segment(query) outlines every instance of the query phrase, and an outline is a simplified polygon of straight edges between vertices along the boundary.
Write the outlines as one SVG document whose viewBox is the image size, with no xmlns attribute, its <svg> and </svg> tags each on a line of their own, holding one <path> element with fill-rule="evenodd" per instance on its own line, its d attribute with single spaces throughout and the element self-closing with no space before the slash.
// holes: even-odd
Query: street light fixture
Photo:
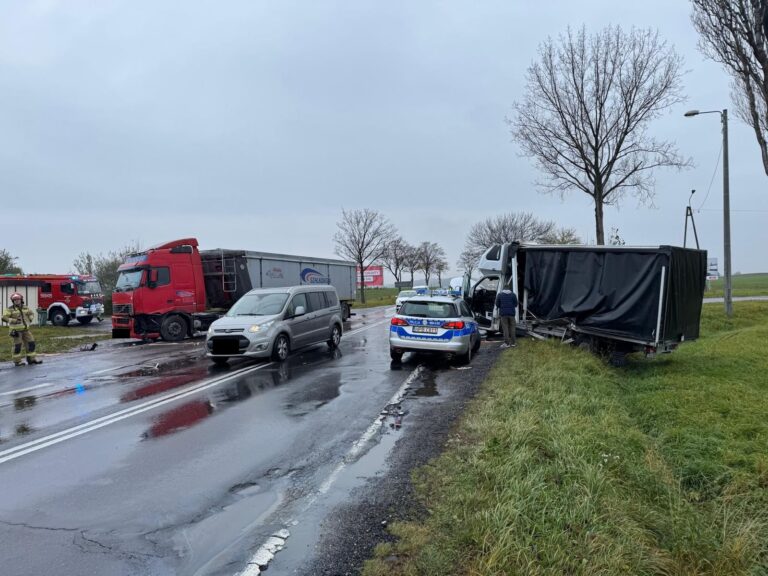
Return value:
<svg viewBox="0 0 768 576">
<path fill-rule="evenodd" d="M 716 110 L 708 111 L 690 110 L 683 115 L 686 117 L 691 117 L 703 114 L 720 114 L 721 118 L 723 139 L 723 191 L 724 235 L 724 278 L 725 282 L 724 293 L 725 312 L 728 317 L 732 317 L 733 311 L 732 302 L 731 251 L 730 224 L 729 174 L 728 149 L 728 121 L 727 108 L 720 111 Z"/>
</svg>

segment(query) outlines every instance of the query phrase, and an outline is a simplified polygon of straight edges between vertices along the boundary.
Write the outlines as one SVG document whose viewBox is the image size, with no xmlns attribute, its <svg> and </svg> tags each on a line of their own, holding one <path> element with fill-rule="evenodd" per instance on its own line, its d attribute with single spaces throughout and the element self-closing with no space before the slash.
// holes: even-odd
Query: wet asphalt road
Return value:
<svg viewBox="0 0 768 576">
<path fill-rule="evenodd" d="M 282 365 L 234 360 L 227 370 L 212 366 L 203 356 L 201 339 L 175 344 L 132 345 L 109 340 L 94 351 L 47 357 L 43 366 L 0 369 L 0 542 L 3 575 L 74 574 L 255 574 L 268 548 L 277 553 L 269 565 L 269 574 L 302 574 L 337 561 L 328 552 L 341 545 L 335 553 L 344 557 L 344 529 L 330 519 L 367 485 L 392 473 L 388 463 L 396 441 L 407 438 L 418 411 L 422 420 L 430 420 L 430 402 L 449 401 L 469 374 L 476 385 L 481 370 L 457 371 L 407 356 L 401 369 L 391 370 L 386 337 L 391 308 L 362 311 L 347 325 L 340 349 L 332 354 L 325 345 L 307 348 Z M 263 547 L 277 533 L 284 551 Z M 362 561 L 354 554 L 338 561 L 348 567 Z M 487 364 L 482 352 L 473 364 Z"/>
</svg>

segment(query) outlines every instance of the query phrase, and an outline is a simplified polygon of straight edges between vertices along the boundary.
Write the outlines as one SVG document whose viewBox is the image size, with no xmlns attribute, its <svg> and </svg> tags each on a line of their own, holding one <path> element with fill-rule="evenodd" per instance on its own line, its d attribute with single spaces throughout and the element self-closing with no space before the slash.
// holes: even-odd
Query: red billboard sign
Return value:
<svg viewBox="0 0 768 576">
<path fill-rule="evenodd" d="M 383 281 L 384 277 L 383 266 L 372 265 L 367 267 L 364 272 L 364 279 L 365 287 L 383 287 Z M 357 286 L 360 287 L 360 269 L 358 266 L 357 271 Z"/>
</svg>

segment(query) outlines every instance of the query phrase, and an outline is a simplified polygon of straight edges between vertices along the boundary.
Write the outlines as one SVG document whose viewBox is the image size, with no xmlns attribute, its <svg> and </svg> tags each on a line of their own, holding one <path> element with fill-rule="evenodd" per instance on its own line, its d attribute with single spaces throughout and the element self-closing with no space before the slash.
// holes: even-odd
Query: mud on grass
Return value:
<svg viewBox="0 0 768 576">
<path fill-rule="evenodd" d="M 381 545 L 363 572 L 368 576 L 388 575 L 625 574 L 763 574 L 768 572 L 768 457 L 766 453 L 768 398 L 768 355 L 764 354 L 768 330 L 768 303 L 736 303 L 733 320 L 723 320 L 721 305 L 705 306 L 701 339 L 657 360 L 633 359 L 626 370 L 614 370 L 586 352 L 552 343 L 521 341 L 517 349 L 505 351 L 443 454 L 415 474 L 416 493 L 428 512 L 423 521 L 398 523 L 390 527 L 396 541 Z"/>
</svg>

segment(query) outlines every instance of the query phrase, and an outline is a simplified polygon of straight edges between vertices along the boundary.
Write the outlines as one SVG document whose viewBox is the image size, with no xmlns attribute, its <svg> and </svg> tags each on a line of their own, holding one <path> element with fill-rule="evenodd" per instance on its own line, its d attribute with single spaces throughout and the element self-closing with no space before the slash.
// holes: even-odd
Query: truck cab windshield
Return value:
<svg viewBox="0 0 768 576">
<path fill-rule="evenodd" d="M 269 293 L 247 294 L 238 300 L 226 315 L 229 316 L 255 316 L 274 315 L 280 313 L 289 295 L 283 291 L 278 293 Z"/>
<path fill-rule="evenodd" d="M 140 268 L 136 269 L 124 270 L 120 272 L 116 283 L 115 292 L 127 291 L 131 291 L 140 286 L 144 270 Z"/>
</svg>

